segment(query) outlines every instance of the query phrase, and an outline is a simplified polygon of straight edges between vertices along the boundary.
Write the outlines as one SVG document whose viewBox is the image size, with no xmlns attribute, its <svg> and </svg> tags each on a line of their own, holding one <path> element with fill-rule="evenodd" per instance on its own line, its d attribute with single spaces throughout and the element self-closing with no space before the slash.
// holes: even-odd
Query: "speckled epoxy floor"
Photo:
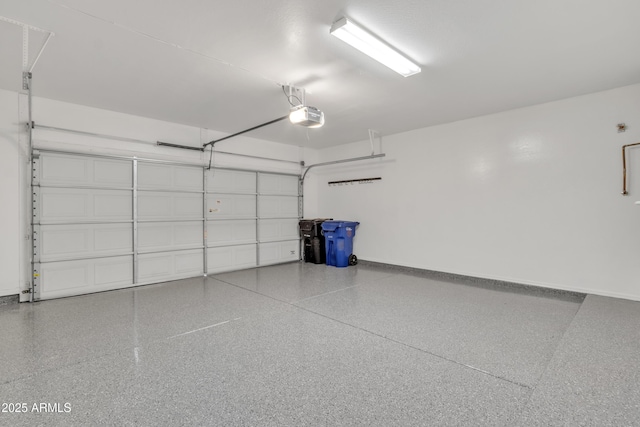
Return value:
<svg viewBox="0 0 640 427">
<path fill-rule="evenodd" d="M 487 284 L 365 264 L 343 269 L 302 263 L 295 263 L 124 290 L 30 304 L 0 306 L 0 399 L 8 412 L 0 412 L 0 425 L 205 425 L 238 426 L 365 425 L 369 426 L 480 425 L 639 425 L 640 412 L 640 306 L 638 302 Z M 35 412 L 33 404 L 49 403 L 48 412 Z M 27 413 L 15 413 L 16 404 L 26 404 Z"/>
</svg>

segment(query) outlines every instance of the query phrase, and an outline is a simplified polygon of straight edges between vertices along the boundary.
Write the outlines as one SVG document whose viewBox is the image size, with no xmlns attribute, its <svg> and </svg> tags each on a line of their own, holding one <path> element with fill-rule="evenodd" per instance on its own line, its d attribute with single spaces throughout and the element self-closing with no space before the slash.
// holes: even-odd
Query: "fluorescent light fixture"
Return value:
<svg viewBox="0 0 640 427">
<path fill-rule="evenodd" d="M 311 128 L 318 128 L 324 126 L 324 116 L 323 112 L 314 107 L 308 106 L 298 106 L 291 110 L 289 115 L 289 119 L 292 123 Z"/>
<path fill-rule="evenodd" d="M 376 37 L 352 22 L 345 17 L 342 17 L 331 25 L 330 33 L 364 53 L 400 74 L 406 77 L 421 72 L 421 68 L 417 65 L 400 54 Z"/>
</svg>

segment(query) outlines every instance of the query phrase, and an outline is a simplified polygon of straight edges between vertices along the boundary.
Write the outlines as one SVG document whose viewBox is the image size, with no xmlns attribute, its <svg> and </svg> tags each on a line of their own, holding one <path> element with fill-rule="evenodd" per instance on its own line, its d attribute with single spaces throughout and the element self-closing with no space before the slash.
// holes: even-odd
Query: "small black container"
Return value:
<svg viewBox="0 0 640 427">
<path fill-rule="evenodd" d="M 299 221 L 300 235 L 303 240 L 303 257 L 304 261 L 316 264 L 325 264 L 326 260 L 325 247 L 325 240 L 322 234 L 322 229 L 321 225 L 324 221 L 331 220 L 331 218 L 318 218 L 314 219 L 303 219 Z"/>
</svg>

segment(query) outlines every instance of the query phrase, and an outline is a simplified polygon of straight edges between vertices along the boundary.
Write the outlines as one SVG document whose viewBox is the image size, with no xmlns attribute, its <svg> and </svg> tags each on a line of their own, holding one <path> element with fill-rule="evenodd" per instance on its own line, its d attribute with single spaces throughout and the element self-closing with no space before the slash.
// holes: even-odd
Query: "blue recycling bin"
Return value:
<svg viewBox="0 0 640 427">
<path fill-rule="evenodd" d="M 349 258 L 353 251 L 353 239 L 355 235 L 357 225 L 359 225 L 359 222 L 347 221 L 330 221 L 322 222 L 322 228 L 325 240 L 326 265 L 330 265 L 338 267 L 347 267 L 349 264 Z"/>
</svg>

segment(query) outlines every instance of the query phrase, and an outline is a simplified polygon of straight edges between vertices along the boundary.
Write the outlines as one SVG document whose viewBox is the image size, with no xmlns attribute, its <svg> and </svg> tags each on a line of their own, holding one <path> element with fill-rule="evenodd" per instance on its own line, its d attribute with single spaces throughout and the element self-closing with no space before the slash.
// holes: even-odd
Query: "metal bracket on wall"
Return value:
<svg viewBox="0 0 640 427">
<path fill-rule="evenodd" d="M 261 193 L 260 188 L 260 173 L 256 173 L 256 192 L 255 196 L 256 204 L 255 216 L 256 232 L 256 265 L 259 266 L 261 261 L 260 256 L 261 243 L 260 222 L 260 197 Z"/>
<path fill-rule="evenodd" d="M 40 198 L 40 187 L 36 185 L 32 189 L 32 209 L 31 226 L 34 227 L 40 223 L 40 214 L 39 210 Z M 32 236 L 33 238 L 33 231 Z"/>
<path fill-rule="evenodd" d="M 29 88 L 29 82 L 32 77 L 32 74 L 29 72 L 25 72 L 27 71 L 23 72 L 22 87 L 23 90 L 28 90 Z"/>
<path fill-rule="evenodd" d="M 298 222 L 303 219 L 304 215 L 304 195 L 303 193 L 304 189 L 302 180 L 299 177 L 298 182 Z M 299 261 L 303 261 L 303 252 L 304 250 L 302 237 L 300 235 L 298 252 L 299 256 Z M 304 162 L 301 162 L 302 166 L 304 166 Z"/>
<path fill-rule="evenodd" d="M 40 280 L 41 271 L 40 264 L 34 264 L 33 270 L 32 287 L 30 294 L 32 301 L 36 301 L 40 300 Z"/>
<path fill-rule="evenodd" d="M 32 154 L 32 185 L 37 186 L 39 186 L 40 170 L 40 156 L 39 152 L 34 151 Z"/>
<path fill-rule="evenodd" d="M 628 195 L 627 186 L 627 170 L 626 149 L 629 147 L 639 146 L 640 142 L 631 144 L 623 145 L 622 147 L 622 151 L 623 173 L 623 188 L 622 195 Z"/>
<path fill-rule="evenodd" d="M 40 225 L 34 225 L 33 228 L 33 238 L 34 242 L 33 253 L 33 262 L 36 263 L 40 263 L 40 241 L 41 231 L 40 233 L 41 228 Z"/>
<path fill-rule="evenodd" d="M 132 181 L 133 185 L 132 190 L 132 235 L 133 265 L 132 278 L 133 284 L 137 284 L 139 281 L 139 274 L 138 239 L 138 159 L 134 158 L 132 162 Z"/>
<path fill-rule="evenodd" d="M 40 214 L 40 197 L 39 174 L 39 154 L 32 152 L 32 159 L 31 204 L 32 209 L 31 222 L 31 267 L 32 276 L 30 279 L 29 299 L 31 303 L 40 299 L 40 277 L 41 273 L 40 262 L 41 245 Z"/>
<path fill-rule="evenodd" d="M 40 245 L 40 234 L 35 230 L 40 227 L 34 226 L 33 237 L 33 258 L 34 256 L 33 265 L 33 270 L 32 285 L 30 289 L 30 294 L 31 302 L 40 300 L 40 285 L 41 265 L 39 261 Z"/>
<path fill-rule="evenodd" d="M 207 217 L 208 211 L 208 182 L 207 169 L 203 168 L 203 275 L 206 277 L 208 273 L 208 221 Z"/>
<path fill-rule="evenodd" d="M 40 28 L 9 18 L 0 15 L 0 21 L 1 21 L 16 25 L 22 28 L 22 65 L 23 71 L 31 73 L 51 38 L 56 33 Z M 34 59 L 30 64 L 29 60 L 29 47 L 31 44 L 29 40 L 29 32 L 32 31 L 38 32 L 46 34 L 46 37 Z M 28 85 L 25 87 L 23 80 L 23 89 L 28 90 Z"/>
<path fill-rule="evenodd" d="M 304 210 L 304 197 L 303 190 L 304 190 L 302 181 L 299 177 L 298 184 L 298 215 L 301 220 L 303 218 Z"/>
<path fill-rule="evenodd" d="M 383 153 L 383 154 L 370 155 L 368 156 L 352 158 L 338 160 L 309 165 L 306 169 L 301 179 L 303 185 L 304 184 L 304 180 L 307 174 L 312 168 L 332 165 L 344 163 L 359 161 L 367 160 L 384 157 L 387 155 Z"/>
</svg>

